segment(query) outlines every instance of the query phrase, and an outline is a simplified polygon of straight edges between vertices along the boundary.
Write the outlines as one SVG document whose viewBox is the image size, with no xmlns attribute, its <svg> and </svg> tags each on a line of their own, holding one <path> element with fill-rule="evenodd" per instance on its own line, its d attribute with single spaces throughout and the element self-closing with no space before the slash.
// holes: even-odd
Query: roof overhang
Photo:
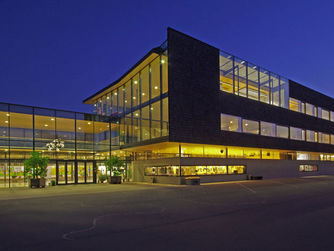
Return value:
<svg viewBox="0 0 334 251">
<path fill-rule="evenodd" d="M 133 66 L 125 73 L 118 79 L 99 91 L 84 100 L 83 101 L 84 104 L 94 104 L 96 100 L 100 98 L 114 89 L 120 86 L 125 83 L 129 80 L 137 73 L 141 70 L 149 63 L 163 52 L 163 50 L 161 47 L 157 47 L 151 50 Z"/>
</svg>

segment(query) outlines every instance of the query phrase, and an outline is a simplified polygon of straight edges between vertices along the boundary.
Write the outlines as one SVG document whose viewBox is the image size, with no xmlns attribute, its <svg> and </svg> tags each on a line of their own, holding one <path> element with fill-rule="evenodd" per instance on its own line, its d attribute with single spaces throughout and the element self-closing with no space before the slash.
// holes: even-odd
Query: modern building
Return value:
<svg viewBox="0 0 334 251">
<path fill-rule="evenodd" d="M 0 106 L 0 178 L 3 186 L 14 185 L 19 178 L 24 179 L 18 170 L 22 170 L 22 163 L 32 149 L 39 151 L 50 158 L 50 179 L 55 179 L 60 184 L 96 182 L 97 172 L 104 172 L 103 160 L 111 155 L 117 155 L 125 158 L 133 180 L 139 181 L 184 184 L 187 177 L 200 176 L 202 182 L 237 180 L 260 176 L 264 178 L 285 177 L 296 177 L 307 175 L 334 174 L 334 99 L 256 65 L 234 56 L 168 27 L 166 41 L 160 46 L 151 50 L 130 69 L 116 81 L 84 100 L 85 104 L 93 105 L 93 114 L 85 114 L 5 104 Z M 56 152 L 46 150 L 46 143 L 56 139 L 64 141 L 64 148 Z"/>
</svg>

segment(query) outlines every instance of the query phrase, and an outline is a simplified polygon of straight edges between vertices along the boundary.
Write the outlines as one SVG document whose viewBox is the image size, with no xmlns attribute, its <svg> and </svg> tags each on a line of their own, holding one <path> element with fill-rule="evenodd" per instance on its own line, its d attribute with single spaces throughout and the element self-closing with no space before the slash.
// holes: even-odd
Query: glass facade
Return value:
<svg viewBox="0 0 334 251">
<path fill-rule="evenodd" d="M 98 108 L 94 109 L 98 114 L 103 114 L 119 118 L 120 128 L 120 145 L 131 144 L 154 139 L 168 135 L 168 61 L 167 50 L 161 55 L 156 54 L 153 60 L 149 62 L 122 79 L 119 83 L 115 84 L 114 88 L 97 100 L 93 106 Z M 126 82 L 123 81 L 128 78 Z"/>
<path fill-rule="evenodd" d="M 220 89 L 223 91 L 265 103 L 285 108 L 289 108 L 289 86 L 288 79 L 273 73 L 258 66 L 236 57 L 230 54 L 220 51 Z"/>
<path fill-rule="evenodd" d="M 33 150 L 40 152 L 44 156 L 49 158 L 48 179 L 55 179 L 58 184 L 68 184 L 82 182 L 93 182 L 93 169 L 96 161 L 101 161 L 110 155 L 112 149 L 119 146 L 119 124 L 116 122 L 111 122 L 109 117 L 96 115 L 58 110 L 16 105 L 6 104 L 0 103 L 0 187 L 8 187 L 23 186 L 27 185 L 27 181 L 24 176 L 24 168 L 23 163 L 25 159 L 29 158 Z M 48 148 L 47 144 L 55 140 L 60 140 L 64 142 L 64 147 L 58 150 Z"/>
</svg>

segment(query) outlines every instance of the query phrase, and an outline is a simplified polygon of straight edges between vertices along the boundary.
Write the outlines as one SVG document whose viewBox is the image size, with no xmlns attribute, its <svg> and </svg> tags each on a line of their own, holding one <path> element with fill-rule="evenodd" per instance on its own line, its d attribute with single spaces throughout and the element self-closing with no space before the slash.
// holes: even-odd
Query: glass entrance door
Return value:
<svg viewBox="0 0 334 251">
<path fill-rule="evenodd" d="M 92 161 L 78 161 L 77 164 L 77 170 L 76 172 L 75 161 L 57 161 L 57 162 L 56 168 L 57 184 L 64 184 L 85 183 L 93 183 L 94 181 L 94 162 Z M 51 168 L 51 174 L 50 174 L 52 177 L 52 170 Z"/>
<path fill-rule="evenodd" d="M 87 173 L 86 182 L 89 183 L 93 183 L 94 170 L 94 166 L 93 162 L 89 162 L 85 163 L 87 164 L 86 168 L 87 167 L 86 171 L 87 169 Z"/>
<path fill-rule="evenodd" d="M 71 184 L 75 183 L 75 162 L 71 161 L 67 161 L 69 162 L 66 162 L 67 180 L 67 184 Z"/>
<path fill-rule="evenodd" d="M 78 162 L 78 183 L 85 183 L 86 181 L 86 162 Z"/>
<path fill-rule="evenodd" d="M 60 162 L 60 160 L 57 164 L 57 168 L 58 184 L 66 184 L 66 177 L 65 179 L 66 171 L 66 162 Z"/>
</svg>

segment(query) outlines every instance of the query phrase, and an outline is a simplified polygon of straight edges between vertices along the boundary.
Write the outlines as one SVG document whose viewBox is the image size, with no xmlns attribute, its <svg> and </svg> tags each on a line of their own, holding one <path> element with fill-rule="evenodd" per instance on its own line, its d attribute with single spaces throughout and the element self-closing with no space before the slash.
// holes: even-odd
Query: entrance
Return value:
<svg viewBox="0 0 334 251">
<path fill-rule="evenodd" d="M 78 183 L 93 183 L 94 179 L 94 163 L 91 161 L 78 161 Z"/>
<path fill-rule="evenodd" d="M 94 180 L 96 180 L 96 175 L 94 175 L 94 161 L 77 161 L 77 171 L 76 168 L 75 161 L 66 161 L 60 160 L 56 162 L 56 184 L 61 184 L 90 183 L 94 183 Z"/>
</svg>

